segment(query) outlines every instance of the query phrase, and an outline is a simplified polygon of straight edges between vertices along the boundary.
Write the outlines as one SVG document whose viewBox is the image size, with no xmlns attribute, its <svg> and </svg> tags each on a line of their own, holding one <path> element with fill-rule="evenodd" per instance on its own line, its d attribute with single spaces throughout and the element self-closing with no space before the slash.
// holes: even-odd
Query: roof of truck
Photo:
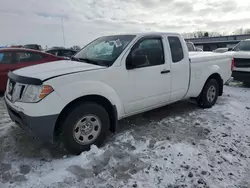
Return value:
<svg viewBox="0 0 250 188">
<path fill-rule="evenodd" d="M 117 36 L 122 35 L 134 35 L 138 36 L 153 35 L 177 35 L 181 36 L 180 35 L 179 33 L 167 32 L 139 32 L 137 33 L 123 33 L 115 34 L 105 35 L 108 36 L 112 36 L 119 35 Z"/>
<path fill-rule="evenodd" d="M 134 33 L 137 35 L 158 35 L 156 34 L 160 35 L 158 34 L 162 35 L 166 34 L 177 35 L 181 35 L 179 33 L 167 32 L 143 32 L 141 33 Z"/>
</svg>

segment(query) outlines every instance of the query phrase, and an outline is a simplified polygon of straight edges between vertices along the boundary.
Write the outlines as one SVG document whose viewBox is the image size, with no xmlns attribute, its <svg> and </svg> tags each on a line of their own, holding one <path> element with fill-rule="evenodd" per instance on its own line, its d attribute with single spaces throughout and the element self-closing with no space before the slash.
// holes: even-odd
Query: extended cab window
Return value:
<svg viewBox="0 0 250 188">
<path fill-rule="evenodd" d="M 16 55 L 16 61 L 19 63 L 31 62 L 38 61 L 43 58 L 42 57 L 41 55 L 37 53 L 23 52 L 17 52 Z"/>
<path fill-rule="evenodd" d="M 12 53 L 10 52 L 0 52 L 0 64 L 11 64 L 12 62 Z"/>
<path fill-rule="evenodd" d="M 170 36 L 172 37 L 168 37 L 168 39 L 170 47 L 171 52 L 172 60 L 174 63 L 181 61 L 184 57 L 183 49 L 179 38 L 178 37 Z"/>
<path fill-rule="evenodd" d="M 127 59 L 127 68 L 130 68 L 130 66 L 133 66 L 133 68 L 140 68 L 144 67 L 160 65 L 164 64 L 165 60 L 164 59 L 164 51 L 163 47 L 162 40 L 161 38 L 146 38 L 138 41 L 133 47 Z"/>
</svg>

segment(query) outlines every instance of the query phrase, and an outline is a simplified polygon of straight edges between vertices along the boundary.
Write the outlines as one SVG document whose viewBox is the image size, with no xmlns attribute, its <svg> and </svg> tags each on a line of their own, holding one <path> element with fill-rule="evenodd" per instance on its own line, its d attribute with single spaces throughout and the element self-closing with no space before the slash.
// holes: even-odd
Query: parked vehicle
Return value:
<svg viewBox="0 0 250 188">
<path fill-rule="evenodd" d="M 71 58 L 72 56 L 76 54 L 77 51 L 71 49 L 57 48 L 58 49 L 53 49 L 47 50 L 44 52 L 48 53 L 58 56 L 67 58 Z"/>
<path fill-rule="evenodd" d="M 53 55 L 33 50 L 21 48 L 4 48 L 0 49 L 0 92 L 4 92 L 7 84 L 8 77 L 7 75 L 9 71 L 12 71 L 21 68 L 37 64 L 40 64 L 46 62 L 55 61 L 63 59 L 64 58 L 57 57 Z"/>
<path fill-rule="evenodd" d="M 78 46 L 74 45 L 76 46 L 72 46 L 70 49 L 74 50 L 78 52 L 81 48 L 82 47 Z"/>
<path fill-rule="evenodd" d="M 187 98 L 195 98 L 201 107 L 208 108 L 214 105 L 217 99 L 223 92 L 223 86 L 231 77 L 232 58 L 224 54 L 208 53 L 195 53 L 190 56 L 185 42 L 181 35 L 174 33 L 152 33 L 153 34 L 118 35 L 102 37 L 95 40 L 86 46 L 72 58 L 72 61 L 67 60 L 34 66 L 22 69 L 9 73 L 8 89 L 5 96 L 6 103 L 9 114 L 12 120 L 22 127 L 27 129 L 43 140 L 52 142 L 59 137 L 68 151 L 74 154 L 90 149 L 90 145 L 94 144 L 98 146 L 105 140 L 108 131 L 116 132 L 117 120 L 169 104 Z"/>
<path fill-rule="evenodd" d="M 250 40 L 248 39 L 246 40 L 244 40 L 239 43 L 229 52 L 227 52 L 227 54 L 231 54 L 235 61 L 234 68 L 232 75 L 234 79 L 240 81 L 244 83 L 245 85 L 250 86 Z"/>
<path fill-rule="evenodd" d="M 0 46 L 0 48 L 7 48 L 9 46 L 7 45 L 3 46 Z"/>
<path fill-rule="evenodd" d="M 191 42 L 186 42 L 188 49 L 189 52 L 198 51 L 204 51 L 200 48 L 195 47 L 195 45 Z"/>
<path fill-rule="evenodd" d="M 212 51 L 218 53 L 223 53 L 229 51 L 229 48 L 218 48 Z"/>
<path fill-rule="evenodd" d="M 66 49 L 64 47 L 54 46 L 52 47 L 50 48 L 52 49 Z"/>
<path fill-rule="evenodd" d="M 33 44 L 27 44 L 23 46 L 24 48 L 36 50 L 42 51 L 42 49 L 41 45 Z"/>
<path fill-rule="evenodd" d="M 200 52 L 204 50 L 201 48 L 196 47 L 196 51 L 199 51 Z"/>
<path fill-rule="evenodd" d="M 21 45 L 13 45 L 9 47 L 13 48 L 23 48 L 23 46 Z"/>
</svg>

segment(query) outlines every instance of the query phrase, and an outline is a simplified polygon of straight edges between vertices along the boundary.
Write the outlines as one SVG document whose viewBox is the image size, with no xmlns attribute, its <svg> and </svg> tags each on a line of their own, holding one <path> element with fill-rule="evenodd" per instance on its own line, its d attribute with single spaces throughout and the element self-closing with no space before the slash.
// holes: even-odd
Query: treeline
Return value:
<svg viewBox="0 0 250 188">
<path fill-rule="evenodd" d="M 221 32 L 217 32 L 201 31 L 197 31 L 190 33 L 184 33 L 182 34 L 184 38 L 192 38 L 209 37 L 221 36 L 230 35 L 237 35 L 246 34 L 250 34 L 250 29 L 245 29 L 242 28 L 238 29 L 231 33 Z"/>
</svg>

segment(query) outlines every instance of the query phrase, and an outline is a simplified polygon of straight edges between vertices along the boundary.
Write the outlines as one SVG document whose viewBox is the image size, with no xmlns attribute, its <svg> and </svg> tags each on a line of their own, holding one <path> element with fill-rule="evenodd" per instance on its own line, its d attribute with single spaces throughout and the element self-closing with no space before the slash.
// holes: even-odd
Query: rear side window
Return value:
<svg viewBox="0 0 250 188">
<path fill-rule="evenodd" d="M 19 63 L 31 62 L 35 62 L 38 61 L 42 59 L 42 56 L 41 55 L 37 53 L 25 52 L 17 52 L 16 55 L 16 61 Z"/>
<path fill-rule="evenodd" d="M 170 36 L 172 37 L 168 37 L 168 39 L 170 47 L 172 59 L 173 62 L 176 63 L 182 60 L 184 57 L 183 49 L 179 38 L 178 37 Z"/>
<path fill-rule="evenodd" d="M 10 64 L 14 61 L 11 60 L 13 60 L 12 53 L 10 52 L 0 52 L 0 64 Z"/>
</svg>

